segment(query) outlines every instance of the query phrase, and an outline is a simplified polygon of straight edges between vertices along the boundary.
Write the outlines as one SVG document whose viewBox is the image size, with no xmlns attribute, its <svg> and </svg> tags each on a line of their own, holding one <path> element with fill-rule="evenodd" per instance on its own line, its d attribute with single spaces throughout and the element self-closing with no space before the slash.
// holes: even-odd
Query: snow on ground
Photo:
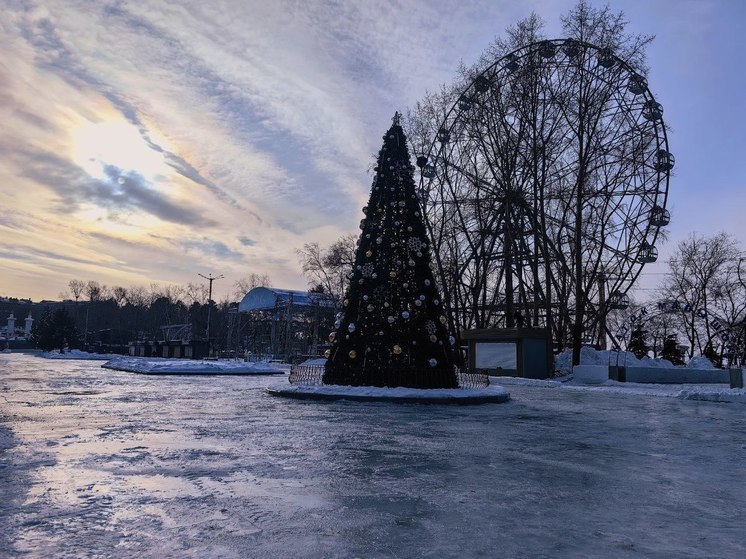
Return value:
<svg viewBox="0 0 746 559">
<path fill-rule="evenodd" d="M 274 394 L 296 397 L 311 397 L 315 396 L 321 399 L 341 399 L 419 402 L 466 403 L 481 403 L 489 401 L 497 402 L 509 400 L 509 393 L 502 387 L 496 384 L 480 389 L 421 389 L 402 387 L 346 386 L 336 385 L 311 385 L 283 384 L 270 387 L 269 391 Z"/>
<path fill-rule="evenodd" d="M 695 356 L 686 364 L 687 368 L 702 369 L 708 370 L 712 370 L 716 369 L 715 365 L 706 357 L 702 356 Z"/>
<path fill-rule="evenodd" d="M 37 354 L 40 357 L 48 359 L 60 359 L 83 360 L 104 360 L 104 361 L 122 357 L 122 354 L 102 354 L 86 352 L 77 349 L 73 349 L 62 353 L 58 350 L 48 352 L 44 352 Z"/>
<path fill-rule="evenodd" d="M 621 394 L 636 397 L 656 397 L 675 398 L 689 400 L 700 400 L 716 402 L 746 403 L 746 389 L 732 389 L 722 384 L 658 384 L 622 383 L 610 380 L 598 385 L 576 384 L 568 377 L 566 381 L 528 379 L 513 377 L 490 377 L 492 381 L 508 386 L 531 386 L 545 388 L 556 388 L 593 393 Z"/>
<path fill-rule="evenodd" d="M 119 356 L 101 365 L 105 368 L 142 374 L 165 375 L 171 374 L 178 375 L 264 375 L 285 374 L 288 369 L 281 364 L 262 362 L 249 362 L 230 360 L 198 360 L 163 358 L 123 357 Z"/>
<path fill-rule="evenodd" d="M 638 359 L 632 352 L 618 352 L 611 350 L 599 350 L 589 347 L 582 347 L 580 364 L 587 365 L 601 365 L 605 366 L 618 364 L 628 367 L 678 368 L 666 359 L 654 359 L 648 356 Z M 568 375 L 572 372 L 572 350 L 568 349 L 555 356 L 555 369 L 563 374 Z M 685 368 L 692 369 L 712 370 L 716 368 L 710 360 L 702 356 L 696 356 L 689 361 Z"/>
</svg>

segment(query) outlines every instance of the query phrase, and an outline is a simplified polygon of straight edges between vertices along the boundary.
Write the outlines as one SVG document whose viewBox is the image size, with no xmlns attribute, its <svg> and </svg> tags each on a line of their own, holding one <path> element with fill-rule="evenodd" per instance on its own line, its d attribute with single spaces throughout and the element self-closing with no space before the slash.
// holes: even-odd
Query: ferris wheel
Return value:
<svg viewBox="0 0 746 559">
<path fill-rule="evenodd" d="M 459 327 L 516 326 L 516 322 L 551 327 L 557 337 L 567 336 L 570 324 L 580 319 L 587 337 L 603 337 L 603 318 L 608 310 L 628 305 L 627 292 L 645 265 L 657 261 L 656 239 L 671 219 L 666 206 L 670 176 L 675 160 L 669 149 L 662 107 L 650 91 L 645 77 L 608 49 L 573 39 L 543 40 L 515 50 L 490 64 L 457 92 L 417 160 L 421 173 L 421 195 L 449 304 Z"/>
</svg>

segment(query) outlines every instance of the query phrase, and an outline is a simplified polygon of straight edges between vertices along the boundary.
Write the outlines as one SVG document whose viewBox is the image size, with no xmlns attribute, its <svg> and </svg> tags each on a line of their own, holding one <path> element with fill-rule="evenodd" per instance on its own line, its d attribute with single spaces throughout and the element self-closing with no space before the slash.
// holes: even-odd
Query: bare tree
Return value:
<svg viewBox="0 0 746 559">
<path fill-rule="evenodd" d="M 669 300 L 679 312 L 677 316 L 681 323 L 681 332 L 689 343 L 689 359 L 697 352 L 701 354 L 708 344 L 716 345 L 723 329 L 743 320 L 746 312 L 746 295 L 739 281 L 738 274 L 739 250 L 737 241 L 727 233 L 720 233 L 711 237 L 693 235 L 678 244 L 676 251 L 668 263 L 669 273 L 661 289 L 662 297 Z"/>
<path fill-rule="evenodd" d="M 202 304 L 208 299 L 208 285 L 204 283 L 189 282 L 184 288 L 185 303 L 191 305 L 195 303 Z"/>
<path fill-rule="evenodd" d="M 119 307 L 122 307 L 126 303 L 128 299 L 127 294 L 127 289 L 121 286 L 114 286 L 111 291 L 112 291 L 112 296 L 116 302 Z"/>
<path fill-rule="evenodd" d="M 85 283 L 83 288 L 83 292 L 87 296 L 89 301 L 93 302 L 101 300 L 104 289 L 99 282 L 94 280 L 90 280 Z"/>
<path fill-rule="evenodd" d="M 264 273 L 265 274 L 250 273 L 250 274 L 234 282 L 233 286 L 234 288 L 234 299 L 239 301 L 252 289 L 256 287 L 267 287 L 271 285 L 271 280 L 268 274 Z"/>
<path fill-rule="evenodd" d="M 353 234 L 349 234 L 342 237 L 327 248 L 321 248 L 318 243 L 306 243 L 303 248 L 296 251 L 302 266 L 303 273 L 314 288 L 322 287 L 324 292 L 331 294 L 340 302 L 343 297 L 348 284 L 348 277 L 354 265 L 357 236 Z"/>
<path fill-rule="evenodd" d="M 77 303 L 84 291 L 86 284 L 83 280 L 75 279 L 69 280 L 68 286 L 76 302 Z"/>
</svg>

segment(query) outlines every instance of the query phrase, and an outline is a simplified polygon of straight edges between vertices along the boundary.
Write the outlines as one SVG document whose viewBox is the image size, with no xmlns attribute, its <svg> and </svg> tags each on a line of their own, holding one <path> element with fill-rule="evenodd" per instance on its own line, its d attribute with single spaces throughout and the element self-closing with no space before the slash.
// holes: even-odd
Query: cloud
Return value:
<svg viewBox="0 0 746 559">
<path fill-rule="evenodd" d="M 171 200 L 165 195 L 156 191 L 144 178 L 134 171 L 127 171 L 108 164 L 103 167 L 105 179 L 98 179 L 91 177 L 75 164 L 54 154 L 42 152 L 32 153 L 25 151 L 27 166 L 23 172 L 24 176 L 53 190 L 59 197 L 57 211 L 75 211 L 83 204 L 94 204 L 102 208 L 106 208 L 113 217 L 120 213 L 139 212 L 149 213 L 164 221 L 194 226 L 209 226 L 215 222 L 203 216 L 198 210 Z"/>
<path fill-rule="evenodd" d="M 175 241 L 173 243 L 183 248 L 187 252 L 191 252 L 196 251 L 208 256 L 226 260 L 239 260 L 244 257 L 241 253 L 230 248 L 224 243 L 220 241 L 210 239 L 206 237 L 201 238 Z"/>
<path fill-rule="evenodd" d="M 463 3 L 449 0 L 337 2 L 279 0 L 147 2 L 64 0 L 4 0 L 0 22 L 0 48 L 6 54 L 0 62 L 0 169 L 5 215 L 24 215 L 23 220 L 0 217 L 0 226 L 16 253 L 45 242 L 59 253 L 92 262 L 97 251 L 113 255 L 95 271 L 116 279 L 117 265 L 128 279 L 175 281 L 191 277 L 193 264 L 183 258 L 185 251 L 242 275 L 247 267 L 280 278 L 287 287 L 304 285 L 293 249 L 310 240 L 326 244 L 356 229 L 372 180 L 366 172 L 395 110 L 407 110 L 427 91 L 451 80 L 460 60 L 471 63 L 504 28 L 536 9 L 556 31 L 558 17 L 574 0 L 532 0 L 522 3 L 488 0 Z M 673 148 L 682 155 L 676 184 L 685 183 L 687 154 L 709 149 L 718 162 L 705 169 L 739 169 L 725 162 L 736 160 L 741 139 L 730 139 L 725 147 L 702 146 L 701 138 L 737 126 L 743 120 L 736 96 L 743 89 L 735 58 L 742 49 L 725 45 L 735 34 L 726 32 L 697 51 L 702 59 L 729 60 L 722 71 L 678 63 L 689 58 L 676 55 L 697 48 L 680 29 L 720 30 L 717 11 L 729 11 L 733 23 L 740 8 L 676 12 L 620 0 L 621 6 L 644 32 L 660 33 L 666 48 L 650 61 L 658 77 L 682 71 L 705 72 L 714 79 L 696 82 L 679 96 L 681 78 L 654 87 L 674 122 L 696 113 L 707 127 L 682 126 Z M 105 160 L 98 175 L 74 158 L 74 131 L 82 126 L 124 120 L 136 128 L 143 145 L 163 160 L 163 171 L 156 175 Z M 730 91 L 730 103 L 690 98 L 705 82 L 715 95 Z M 6 279 L 22 291 L 32 270 Z M 731 108 L 728 118 L 711 116 L 719 106 Z M 690 99 L 687 111 L 667 98 Z M 650 9 L 667 17 L 647 18 Z M 714 78 L 735 80 L 724 87 Z M 28 250 L 29 259 L 43 257 Z"/>
</svg>

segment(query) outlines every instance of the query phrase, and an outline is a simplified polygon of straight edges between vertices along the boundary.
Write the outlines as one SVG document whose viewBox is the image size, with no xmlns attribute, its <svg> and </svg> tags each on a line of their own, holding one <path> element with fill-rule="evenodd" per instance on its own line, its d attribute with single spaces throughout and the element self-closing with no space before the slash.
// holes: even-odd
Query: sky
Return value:
<svg viewBox="0 0 746 559">
<path fill-rule="evenodd" d="M 0 13 L 0 296 L 56 299 L 71 279 L 95 280 L 111 286 L 198 282 L 198 273 L 225 275 L 214 284 L 215 300 L 233 291 L 233 282 L 252 273 L 269 275 L 275 287 L 305 289 L 296 250 L 309 241 L 327 246 L 344 234 L 356 232 L 372 181 L 371 167 L 393 113 L 409 109 L 428 92 L 453 79 L 460 61 L 471 64 L 506 27 L 535 12 L 545 20 L 547 36 L 562 37 L 559 16 L 573 6 L 574 0 L 405 1 L 179 0 L 167 1 L 1 0 Z M 708 236 L 725 230 L 746 245 L 746 201 L 743 159 L 746 149 L 746 4 L 740 0 L 630 0 L 610 2 L 612 9 L 625 11 L 631 32 L 657 36 L 648 50 L 650 90 L 663 105 L 676 164 L 668 198 L 673 221 L 658 264 L 644 270 L 643 286 L 665 270 L 663 262 L 676 243 L 694 232 Z"/>
</svg>

